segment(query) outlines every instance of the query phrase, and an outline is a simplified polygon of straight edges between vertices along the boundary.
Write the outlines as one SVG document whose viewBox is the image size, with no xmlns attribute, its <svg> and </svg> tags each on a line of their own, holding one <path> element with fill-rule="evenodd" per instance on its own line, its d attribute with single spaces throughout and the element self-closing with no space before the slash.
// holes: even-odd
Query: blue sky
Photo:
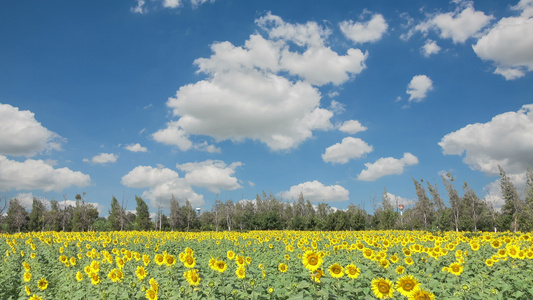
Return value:
<svg viewBox="0 0 533 300">
<path fill-rule="evenodd" d="M 0 189 L 7 198 L 19 197 L 30 208 L 32 196 L 45 200 L 71 200 L 80 192 L 106 216 L 112 195 L 128 201 L 128 209 L 135 209 L 134 195 L 143 196 L 153 213 L 158 206 L 167 207 L 171 194 L 181 201 L 188 198 L 196 208 L 210 209 L 215 200 L 253 199 L 264 191 L 289 202 L 296 199 L 301 191 L 312 203 L 325 202 L 342 210 L 352 202 L 372 212 L 385 189 L 401 203 L 410 204 L 416 197 L 411 177 L 437 184 L 442 196 L 447 199 L 440 175 L 452 172 L 458 191 L 466 180 L 480 196 L 499 206 L 498 163 L 509 173 L 519 189 L 523 189 L 525 167 L 533 163 L 533 1 L 353 1 L 133 0 L 129 1 L 1 1 L 0 5 Z"/>
</svg>

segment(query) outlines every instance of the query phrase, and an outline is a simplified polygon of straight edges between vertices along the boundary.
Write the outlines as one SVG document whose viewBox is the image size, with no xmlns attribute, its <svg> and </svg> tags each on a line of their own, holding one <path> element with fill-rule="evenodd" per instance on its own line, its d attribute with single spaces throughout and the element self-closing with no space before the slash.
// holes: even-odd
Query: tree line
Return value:
<svg viewBox="0 0 533 300">
<path fill-rule="evenodd" d="M 185 231 L 258 230 L 369 230 L 392 230 L 469 231 L 533 231 L 533 172 L 527 167 L 525 197 L 522 199 L 513 183 L 503 169 L 499 166 L 501 194 L 504 204 L 498 209 L 487 199 L 480 199 L 465 181 L 462 186 L 462 197 L 455 183 L 455 179 L 449 174 L 441 177 L 448 199 L 447 204 L 442 198 L 435 183 L 413 179 L 417 199 L 405 209 L 399 209 L 399 203 L 394 203 L 386 189 L 372 215 L 353 203 L 343 210 L 336 209 L 325 203 L 314 205 L 301 194 L 297 200 L 289 203 L 264 192 L 254 200 L 228 201 L 217 200 L 209 211 L 200 212 L 193 208 L 188 200 L 181 204 L 173 195 L 169 202 L 170 212 L 167 216 L 161 207 L 157 207 L 155 218 L 151 218 L 148 206 L 141 197 L 135 196 L 136 206 L 135 212 L 126 210 L 127 204 L 112 197 L 108 218 L 100 217 L 97 208 L 85 201 L 85 193 L 76 195 L 74 206 L 65 201 L 61 202 L 52 199 L 49 204 L 34 197 L 30 213 L 25 209 L 17 198 L 8 200 L 4 195 L 0 207 L 0 227 L 3 232 L 48 231 L 113 231 L 136 230 Z"/>
</svg>

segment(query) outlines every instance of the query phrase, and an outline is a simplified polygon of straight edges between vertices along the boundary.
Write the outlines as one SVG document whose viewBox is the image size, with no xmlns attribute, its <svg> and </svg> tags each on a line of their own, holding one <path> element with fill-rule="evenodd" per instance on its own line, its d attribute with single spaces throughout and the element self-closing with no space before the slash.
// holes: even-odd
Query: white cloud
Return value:
<svg viewBox="0 0 533 300">
<path fill-rule="evenodd" d="M 404 153 L 403 158 L 397 159 L 392 157 L 380 158 L 376 162 L 372 163 L 365 163 L 366 169 L 362 171 L 358 176 L 357 180 L 370 181 L 374 181 L 384 176 L 394 174 L 399 175 L 403 173 L 406 166 L 414 165 L 418 164 L 418 158 L 410 153 Z"/>
<path fill-rule="evenodd" d="M 213 145 L 208 144 L 205 140 L 204 142 L 200 143 L 194 145 L 195 148 L 201 151 L 204 151 L 210 153 L 221 153 L 221 149 L 220 148 Z"/>
<path fill-rule="evenodd" d="M 118 157 L 118 155 L 110 153 L 101 153 L 99 154 L 94 156 L 90 159 L 91 160 L 87 159 L 82 160 L 86 162 L 91 162 L 95 164 L 100 164 L 115 163 Z"/>
<path fill-rule="evenodd" d="M 138 143 L 134 144 L 127 145 L 126 144 L 125 149 L 130 151 L 133 152 L 147 152 L 147 148 L 142 146 Z"/>
<path fill-rule="evenodd" d="M 267 31 L 271 39 L 279 39 L 292 42 L 299 46 L 318 47 L 323 47 L 325 39 L 331 34 L 330 30 L 319 25 L 315 22 L 308 22 L 305 24 L 292 24 L 284 22 L 280 16 L 272 15 L 270 12 L 255 21 L 261 28 Z"/>
<path fill-rule="evenodd" d="M 55 133 L 50 131 L 41 125 L 35 118 L 32 112 L 25 110 L 21 110 L 8 104 L 4 104 L 0 103 L 0 154 L 7 155 L 22 156 L 32 156 L 44 151 L 55 150 L 61 150 L 61 144 L 63 140 L 60 136 Z"/>
<path fill-rule="evenodd" d="M 460 1 L 461 6 L 467 6 L 462 10 L 459 9 L 453 12 L 432 15 L 430 19 L 417 25 L 415 28 L 416 31 L 420 31 L 426 33 L 431 29 L 438 31 L 441 38 L 451 38 L 455 44 L 460 43 L 464 43 L 468 38 L 473 37 L 482 29 L 489 24 L 493 17 L 485 15 L 483 12 L 474 10 L 471 2 L 466 2 Z"/>
<path fill-rule="evenodd" d="M 59 168 L 55 169 L 41 160 L 28 159 L 24 162 L 20 162 L 8 159 L 4 156 L 0 155 L 0 190 L 8 190 L 12 189 L 21 190 L 33 190 L 54 191 L 59 192 L 74 185 L 80 187 L 84 187 L 90 185 L 90 176 L 77 171 L 73 171 L 67 168 Z"/>
<path fill-rule="evenodd" d="M 374 14 L 370 20 L 366 22 L 355 22 L 355 24 L 353 20 L 348 21 L 344 21 L 339 24 L 341 30 L 346 37 L 356 43 L 374 42 L 379 40 L 386 31 L 387 31 L 388 25 L 384 18 L 381 14 Z"/>
<path fill-rule="evenodd" d="M 406 198 L 392 194 L 387 192 L 387 194 L 391 204 L 392 204 L 395 209 L 396 209 L 396 204 L 400 205 L 401 204 L 402 204 L 406 207 L 415 205 L 416 201 L 415 200 Z"/>
<path fill-rule="evenodd" d="M 326 162 L 345 164 L 349 162 L 349 160 L 362 157 L 364 154 L 369 153 L 373 151 L 373 147 L 369 145 L 361 139 L 351 137 L 347 137 L 343 139 L 341 143 L 337 143 L 331 146 L 326 149 L 324 154 L 322 154 L 322 159 Z"/>
<path fill-rule="evenodd" d="M 523 105 L 519 111 L 515 112 L 507 112 L 493 117 L 492 120 L 486 123 L 477 123 L 468 125 L 454 132 L 448 134 L 443 137 L 439 143 L 445 155 L 465 155 L 463 161 L 473 169 L 482 171 L 487 174 L 499 174 L 498 165 L 500 165 L 506 172 L 514 174 L 520 173 L 524 171 L 526 165 L 533 165 L 533 158 L 531 154 L 533 151 L 533 104 Z"/>
<path fill-rule="evenodd" d="M 163 6 L 167 8 L 176 8 L 180 6 L 181 5 L 180 0 L 163 0 Z"/>
<path fill-rule="evenodd" d="M 428 57 L 433 54 L 437 54 L 441 49 L 437 44 L 436 41 L 435 41 L 428 39 L 424 45 L 421 49 L 422 53 L 425 57 Z"/>
<path fill-rule="evenodd" d="M 533 1 L 522 1 L 513 9 L 522 11 L 521 16 L 513 17 L 503 18 L 481 37 L 473 47 L 476 54 L 483 60 L 492 61 L 497 68 L 494 73 L 504 76 L 508 80 L 513 80 L 524 76 L 527 71 L 533 71 Z"/>
<path fill-rule="evenodd" d="M 279 195 L 280 197 L 288 199 L 298 199 L 301 192 L 305 200 L 309 200 L 311 202 L 324 202 L 345 201 L 349 200 L 349 191 L 343 187 L 339 185 L 334 185 L 326 186 L 318 181 L 315 180 L 306 182 L 293 186 L 287 191 L 280 192 Z"/>
<path fill-rule="evenodd" d="M 238 178 L 231 176 L 234 174 L 237 167 L 242 166 L 242 162 L 237 162 L 233 163 L 228 166 L 222 161 L 216 160 L 207 160 L 202 162 L 179 164 L 176 167 L 181 170 L 187 172 L 184 178 L 190 185 L 201 187 L 205 187 L 214 193 L 219 193 L 220 189 L 227 190 L 235 190 L 243 187 L 238 182 Z"/>
<path fill-rule="evenodd" d="M 363 126 L 359 121 L 355 120 L 346 120 L 339 128 L 339 130 L 346 133 L 354 135 L 355 134 L 359 132 L 366 131 L 368 127 Z"/>
<path fill-rule="evenodd" d="M 195 193 L 190 184 L 184 178 L 180 178 L 177 172 L 167 168 L 155 168 L 148 166 L 138 166 L 121 178 L 121 183 L 125 186 L 133 188 L 149 188 L 142 193 L 141 197 L 150 200 L 151 206 L 155 207 L 159 204 L 166 208 L 169 208 L 169 201 L 173 195 L 179 201 L 183 203 L 187 198 L 193 206 L 201 206 L 204 202 L 203 196 Z"/>
<path fill-rule="evenodd" d="M 132 12 L 142 14 L 146 13 L 146 8 L 144 7 L 145 3 L 145 0 L 137 0 L 137 5 L 131 9 Z"/>
<path fill-rule="evenodd" d="M 414 102 L 420 102 L 424 100 L 427 96 L 427 92 L 433 89 L 433 82 L 428 76 L 424 75 L 415 75 L 412 79 L 408 85 L 406 93 L 410 95 L 409 102 L 413 101 Z"/>
<path fill-rule="evenodd" d="M 363 70 L 366 57 L 359 49 L 348 49 L 347 54 L 342 57 L 323 44 L 330 31 L 314 22 L 303 24 L 290 24 L 269 13 L 255 21 L 261 28 L 266 31 L 270 39 L 266 39 L 258 34 L 251 35 L 243 47 L 237 47 L 228 42 L 216 42 L 211 47 L 213 54 L 208 58 L 200 58 L 195 61 L 199 72 L 209 75 L 207 79 L 180 87 L 175 97 L 168 100 L 167 105 L 179 120 L 168 123 L 166 128 L 153 134 L 154 140 L 176 146 L 184 151 L 194 146 L 188 138 L 193 135 L 203 135 L 212 137 L 218 142 L 225 140 L 237 142 L 249 139 L 260 141 L 275 151 L 293 149 L 312 136 L 314 130 L 328 130 L 334 128 L 330 122 L 333 112 L 320 107 L 321 94 L 316 87 L 329 83 L 337 85 L 346 81 Z M 304 48 L 304 53 L 290 51 L 289 41 Z M 296 80 L 287 74 L 299 77 L 302 80 Z"/>
<path fill-rule="evenodd" d="M 183 130 L 178 122 L 174 121 L 167 123 L 167 128 L 159 130 L 151 135 L 156 141 L 164 144 L 171 145 L 175 146 L 182 151 L 186 151 L 190 149 L 193 145 L 189 139 L 189 135 Z"/>
<path fill-rule="evenodd" d="M 500 177 L 484 187 L 483 189 L 486 193 L 484 200 L 488 203 L 494 207 L 498 212 L 505 203 L 505 201 L 502 196 L 501 192 Z M 510 174 L 506 172 L 506 174 L 509 179 L 513 184 L 518 192 L 519 196 L 523 198 L 525 196 L 526 180 L 526 171 L 514 174 Z"/>
</svg>

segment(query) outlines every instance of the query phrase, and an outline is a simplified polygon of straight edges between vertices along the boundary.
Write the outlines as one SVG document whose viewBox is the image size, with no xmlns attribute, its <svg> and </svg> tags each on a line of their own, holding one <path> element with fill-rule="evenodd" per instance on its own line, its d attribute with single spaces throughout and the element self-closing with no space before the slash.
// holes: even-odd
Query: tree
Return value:
<svg viewBox="0 0 533 300">
<path fill-rule="evenodd" d="M 184 217 L 186 226 L 186 230 L 189 231 L 193 225 L 196 217 L 196 213 L 192 206 L 192 205 L 188 199 L 186 197 L 185 205 L 181 207 L 181 215 Z"/>
<path fill-rule="evenodd" d="M 123 214 L 124 214 L 122 208 L 119 203 L 115 196 L 112 196 L 111 205 L 111 209 L 109 212 L 108 220 L 110 229 L 114 231 L 118 231 L 123 229 L 123 223 L 125 222 L 121 221 L 124 219 Z"/>
<path fill-rule="evenodd" d="M 533 231 L 533 172 L 529 166 L 527 166 L 526 173 L 526 180 L 525 197 L 523 213 L 523 219 L 521 223 L 523 228 L 522 227 L 522 231 Z"/>
<path fill-rule="evenodd" d="M 45 220 L 46 206 L 41 200 L 39 200 L 35 197 L 33 197 L 32 205 L 32 209 L 29 215 L 29 220 L 28 229 L 31 231 L 43 231 L 44 229 Z"/>
<path fill-rule="evenodd" d="M 464 226 L 463 230 L 469 230 L 478 231 L 478 225 L 481 219 L 482 215 L 484 211 L 485 205 L 477 196 L 472 188 L 465 182 L 463 188 L 464 194 L 462 204 L 463 211 L 468 212 L 463 216 L 468 216 L 468 218 L 463 218 L 463 220 L 471 220 L 473 228 L 468 228 L 468 226 Z"/>
<path fill-rule="evenodd" d="M 21 232 L 25 227 L 28 223 L 29 219 L 28 214 L 24 207 L 20 203 L 20 201 L 16 198 L 9 200 L 9 207 L 7 211 L 6 219 L 7 227 L 10 232 L 14 232 L 16 231 Z"/>
<path fill-rule="evenodd" d="M 134 225 L 135 230 L 144 231 L 146 231 L 152 229 L 152 223 L 150 217 L 149 209 L 147 205 L 143 199 L 141 197 L 135 196 L 136 204 L 137 204 L 136 209 L 136 215 Z"/>
<path fill-rule="evenodd" d="M 170 201 L 170 215 L 169 217 L 170 227 L 172 231 L 176 230 L 180 230 L 183 226 L 183 218 L 181 214 L 181 211 L 179 203 L 174 196 L 173 194 Z"/>
<path fill-rule="evenodd" d="M 424 229 L 427 230 L 427 226 L 431 223 L 430 219 L 434 210 L 433 206 L 427 195 L 425 190 L 421 184 L 413 178 L 412 179 L 415 185 L 416 192 L 418 199 L 417 203 L 415 205 L 415 210 L 419 215 L 422 218 Z"/>
<path fill-rule="evenodd" d="M 445 186 L 449 197 L 449 201 L 452 211 L 452 216 L 453 224 L 457 233 L 459 231 L 460 209 L 460 198 L 455 188 L 452 183 L 455 180 L 449 172 L 446 176 L 447 177 L 441 176 L 443 183 Z"/>
<path fill-rule="evenodd" d="M 502 224 L 504 227 L 514 231 L 514 232 L 518 231 L 518 219 L 519 215 L 522 211 L 523 206 L 520 198 L 514 185 L 506 174 L 504 170 L 499 166 L 498 166 L 500 173 L 500 184 L 502 197 L 505 202 L 501 209 L 502 215 Z"/>
</svg>

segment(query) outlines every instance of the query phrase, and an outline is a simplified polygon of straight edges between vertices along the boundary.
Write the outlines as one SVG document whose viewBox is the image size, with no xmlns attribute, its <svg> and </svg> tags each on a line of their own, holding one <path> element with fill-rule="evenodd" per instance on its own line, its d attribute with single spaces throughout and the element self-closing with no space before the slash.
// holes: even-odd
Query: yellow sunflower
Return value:
<svg viewBox="0 0 533 300">
<path fill-rule="evenodd" d="M 158 296 L 157 291 L 154 290 L 150 288 L 151 289 L 146 290 L 146 294 L 145 294 L 147 299 L 150 300 L 157 300 L 158 298 Z"/>
<path fill-rule="evenodd" d="M 245 258 L 241 255 L 237 255 L 235 259 L 236 264 L 239 266 L 244 266 L 246 262 L 245 263 Z"/>
<path fill-rule="evenodd" d="M 31 279 L 31 275 L 32 277 L 31 273 L 27 272 L 25 272 L 23 276 L 25 282 L 29 282 Z"/>
<path fill-rule="evenodd" d="M 278 266 L 278 270 L 283 273 L 286 273 L 288 269 L 287 265 L 283 263 L 280 263 Z"/>
<path fill-rule="evenodd" d="M 38 288 L 42 290 L 46 290 L 48 286 L 48 282 L 45 278 L 41 278 L 38 282 L 37 284 Z"/>
<path fill-rule="evenodd" d="M 337 263 L 333 263 L 335 264 L 330 265 L 328 269 L 329 273 L 330 273 L 331 277 L 336 278 L 340 278 L 344 276 L 344 268 L 340 265 Z"/>
<path fill-rule="evenodd" d="M 154 290 L 157 294 L 159 286 L 157 282 L 154 278 L 149 279 L 150 289 Z"/>
<path fill-rule="evenodd" d="M 316 282 L 320 283 L 320 279 L 325 276 L 325 274 L 322 269 L 319 269 L 315 270 L 312 274 L 312 279 Z"/>
<path fill-rule="evenodd" d="M 199 276 L 198 270 L 194 269 L 191 269 L 191 270 L 184 272 L 184 276 L 191 287 L 192 286 L 198 286 L 200 282 L 201 278 Z"/>
<path fill-rule="evenodd" d="M 346 270 L 345 270 L 348 277 L 352 279 L 357 279 L 361 272 L 359 268 L 352 264 L 350 264 L 346 266 Z"/>
<path fill-rule="evenodd" d="M 427 291 L 418 287 L 409 295 L 408 299 L 411 300 L 433 300 L 435 299 L 435 295 L 434 294 Z"/>
<path fill-rule="evenodd" d="M 42 299 L 41 297 L 34 294 L 28 299 L 31 300 L 42 300 Z"/>
<path fill-rule="evenodd" d="M 383 278 L 372 279 L 372 290 L 377 298 L 382 299 L 392 298 L 394 293 L 394 291 L 392 283 L 390 280 Z"/>
<path fill-rule="evenodd" d="M 321 256 L 312 251 L 307 251 L 302 258 L 303 265 L 309 270 L 311 271 L 315 271 L 321 267 L 323 260 Z"/>
<path fill-rule="evenodd" d="M 176 260 L 174 256 L 172 255 L 167 254 L 166 256 L 165 254 L 164 261 L 165 265 L 170 266 L 174 265 L 176 262 Z"/>
<path fill-rule="evenodd" d="M 216 261 L 214 265 L 216 271 L 218 271 L 220 273 L 224 273 L 228 267 L 225 261 L 218 260 L 220 261 Z"/>
<path fill-rule="evenodd" d="M 183 263 L 186 268 L 193 268 L 196 264 L 196 260 L 192 255 L 188 254 L 184 257 L 184 259 Z"/>
<path fill-rule="evenodd" d="M 79 270 L 76 274 L 76 280 L 79 282 L 83 280 L 83 275 Z"/>
<path fill-rule="evenodd" d="M 402 294 L 403 295 L 407 297 L 419 286 L 419 284 L 416 278 L 411 275 L 406 275 L 404 276 L 399 278 L 396 283 L 396 290 Z"/>
<path fill-rule="evenodd" d="M 398 274 L 403 274 L 405 270 L 405 267 L 401 265 L 399 266 L 395 269 L 395 272 Z"/>
<path fill-rule="evenodd" d="M 233 250 L 228 250 L 230 251 L 227 251 L 227 258 L 231 260 L 233 260 L 235 256 L 235 252 L 231 251 Z"/>
<path fill-rule="evenodd" d="M 100 278 L 98 274 L 96 273 L 92 273 L 89 275 L 91 279 L 91 283 L 94 285 L 98 285 L 100 282 Z"/>
<path fill-rule="evenodd" d="M 456 262 L 457 263 L 453 263 L 449 266 L 448 271 L 453 274 L 457 276 L 458 276 L 463 272 L 464 268 L 461 264 Z"/>
<path fill-rule="evenodd" d="M 161 254 L 156 254 L 154 258 L 154 260 L 158 266 L 159 264 L 160 266 L 164 264 L 164 256 Z"/>
<path fill-rule="evenodd" d="M 27 286 L 25 286 L 25 291 L 28 296 L 32 295 L 31 294 L 30 288 Z"/>
<path fill-rule="evenodd" d="M 246 275 L 246 271 L 244 267 L 239 267 L 238 269 L 237 267 L 236 274 L 239 279 L 244 279 Z"/>
<path fill-rule="evenodd" d="M 142 281 L 147 275 L 147 273 L 143 266 L 138 266 L 136 269 L 135 273 L 139 281 Z"/>
</svg>

